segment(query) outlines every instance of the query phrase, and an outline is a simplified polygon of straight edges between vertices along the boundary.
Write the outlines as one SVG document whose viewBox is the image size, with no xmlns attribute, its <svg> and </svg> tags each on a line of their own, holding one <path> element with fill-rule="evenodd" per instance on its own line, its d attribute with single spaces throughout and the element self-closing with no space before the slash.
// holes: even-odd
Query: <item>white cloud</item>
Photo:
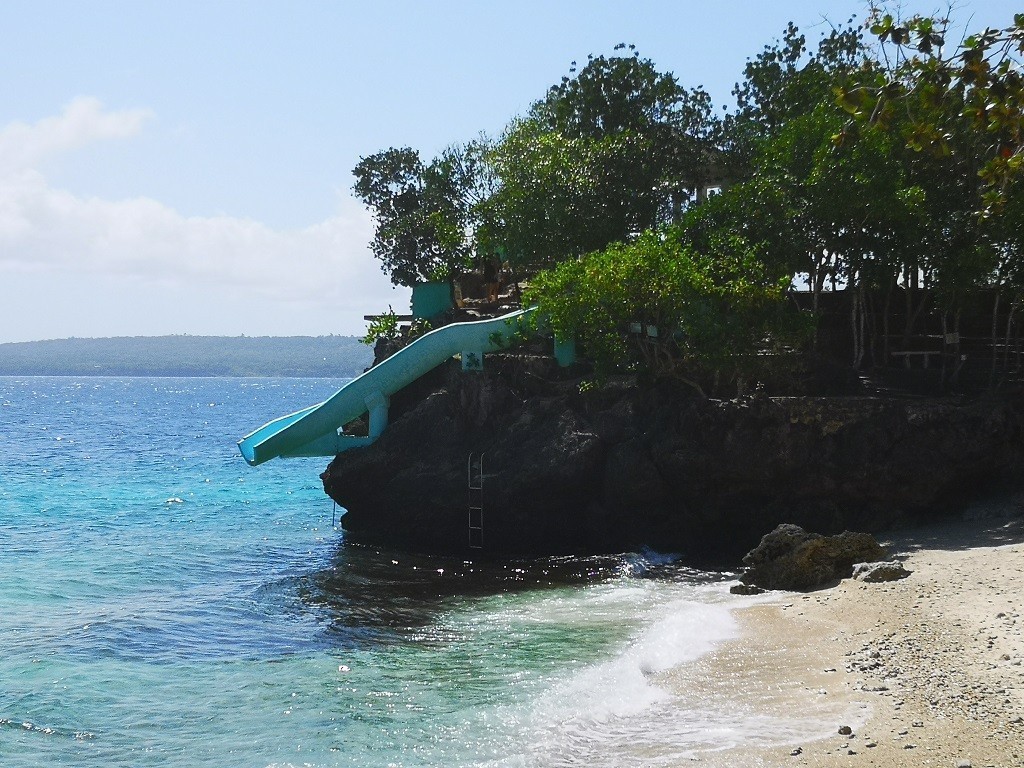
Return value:
<svg viewBox="0 0 1024 768">
<path fill-rule="evenodd" d="M 396 296 L 366 247 L 373 233 L 370 215 L 352 198 L 339 198 L 336 212 L 325 220 L 302 229 L 276 230 L 254 220 L 225 216 L 185 216 L 159 201 L 146 197 L 112 200 L 81 196 L 53 187 L 35 166 L 43 158 L 82 147 L 92 141 L 133 136 L 150 116 L 146 110 L 107 112 L 94 99 L 76 99 L 58 116 L 44 119 L 32 125 L 12 124 L 0 131 L 0 265 L 5 271 L 72 270 L 90 279 L 130 277 L 186 289 L 193 285 L 209 295 L 218 289 L 248 296 L 266 312 L 283 311 L 289 303 L 302 305 L 307 311 L 329 308 L 332 317 L 347 312 L 358 316 L 385 308 Z M 204 330 L 184 328 L 197 334 Z"/>
<path fill-rule="evenodd" d="M 10 123 L 0 131 L 0 174 L 33 167 L 48 156 L 77 149 L 98 140 L 125 138 L 138 134 L 145 122 L 153 117 L 152 111 L 144 109 L 133 109 L 105 112 L 100 101 L 90 97 L 79 97 L 68 103 L 60 115 L 44 118 L 31 125 L 21 122 Z"/>
<path fill-rule="evenodd" d="M 115 201 L 80 197 L 49 186 L 43 176 L 32 170 L 0 178 L 0 261 L 27 261 L 36 265 L 73 266 L 80 270 L 111 272 L 164 279 L 197 280 L 250 286 L 267 294 L 292 299 L 307 298 L 311 292 L 324 292 L 336 300 L 346 288 L 345 279 L 355 280 L 357 290 L 371 287 L 363 278 L 379 272 L 366 247 L 373 232 L 369 215 L 353 201 L 340 199 L 337 213 L 324 221 L 303 229 L 278 231 L 256 221 L 225 216 L 186 217 L 154 199 L 140 198 Z"/>
</svg>

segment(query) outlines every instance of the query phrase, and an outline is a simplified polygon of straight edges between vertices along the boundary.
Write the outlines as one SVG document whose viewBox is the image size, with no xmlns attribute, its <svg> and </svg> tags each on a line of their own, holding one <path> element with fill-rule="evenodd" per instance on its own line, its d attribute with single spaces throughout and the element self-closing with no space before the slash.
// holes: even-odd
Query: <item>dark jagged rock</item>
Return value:
<svg viewBox="0 0 1024 768">
<path fill-rule="evenodd" d="M 728 401 L 704 400 L 676 387 L 642 386 L 624 378 L 585 393 L 548 358 L 489 354 L 484 372 L 464 374 L 452 362 L 392 398 L 390 426 L 374 445 L 339 455 L 322 475 L 326 492 L 349 512 L 342 520 L 350 537 L 420 551 L 462 551 L 468 547 L 467 459 L 471 453 L 484 453 L 484 551 L 512 554 L 631 550 L 643 546 L 680 553 L 692 563 L 720 563 L 752 548 L 763 534 L 785 520 L 829 535 L 850 528 L 877 532 L 905 517 L 937 514 L 1001 481 L 1022 484 L 1022 407 L 1019 399 L 961 405 L 947 400 L 920 401 L 868 398 L 770 398 L 763 395 Z"/>
<path fill-rule="evenodd" d="M 852 576 L 856 580 L 872 583 L 890 582 L 907 578 L 912 572 L 907 569 L 899 561 L 885 561 L 881 562 L 873 562 L 859 563 L 854 565 Z"/>
<path fill-rule="evenodd" d="M 766 589 L 797 590 L 813 588 L 852 576 L 854 563 L 872 562 L 885 558 L 886 552 L 870 534 L 845 531 L 835 536 L 824 536 L 806 531 L 798 526 L 790 524 L 782 524 L 763 537 L 757 547 L 744 556 L 743 561 L 748 568 L 741 578 L 742 583 Z"/>
<path fill-rule="evenodd" d="M 748 596 L 761 594 L 768 591 L 760 587 L 753 585 L 741 583 L 730 586 L 730 593 L 733 594 Z"/>
</svg>

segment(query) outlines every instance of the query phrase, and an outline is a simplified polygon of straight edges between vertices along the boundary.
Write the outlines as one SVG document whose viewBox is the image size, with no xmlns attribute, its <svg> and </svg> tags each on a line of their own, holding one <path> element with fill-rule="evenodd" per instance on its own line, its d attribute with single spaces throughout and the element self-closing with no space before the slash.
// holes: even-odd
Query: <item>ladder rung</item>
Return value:
<svg viewBox="0 0 1024 768">
<path fill-rule="evenodd" d="M 470 454 L 467 461 L 468 513 L 468 542 L 470 548 L 483 548 L 483 516 L 484 454 Z"/>
</svg>

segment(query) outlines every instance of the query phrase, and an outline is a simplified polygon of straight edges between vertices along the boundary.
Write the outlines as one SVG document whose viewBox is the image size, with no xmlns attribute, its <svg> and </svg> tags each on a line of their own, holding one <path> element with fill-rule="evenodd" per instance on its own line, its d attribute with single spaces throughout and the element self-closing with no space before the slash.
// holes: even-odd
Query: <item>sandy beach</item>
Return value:
<svg viewBox="0 0 1024 768">
<path fill-rule="evenodd" d="M 690 697 L 723 696 L 742 701 L 765 727 L 754 739 L 758 746 L 697 754 L 685 764 L 716 766 L 943 766 L 964 768 L 1024 766 L 1024 496 L 969 510 L 959 519 L 878 537 L 912 573 L 907 579 L 883 585 L 850 580 L 810 593 L 772 593 L 737 612 L 744 634 L 686 669 L 673 672 L 664 683 Z"/>
</svg>

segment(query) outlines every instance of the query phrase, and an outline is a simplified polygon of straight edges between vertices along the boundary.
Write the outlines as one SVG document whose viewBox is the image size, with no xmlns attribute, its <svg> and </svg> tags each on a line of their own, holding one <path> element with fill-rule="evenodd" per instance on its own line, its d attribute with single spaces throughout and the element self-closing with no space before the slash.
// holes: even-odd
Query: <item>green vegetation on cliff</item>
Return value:
<svg viewBox="0 0 1024 768">
<path fill-rule="evenodd" d="M 976 359 L 980 336 L 990 363 L 989 387 L 998 384 L 997 370 L 1019 377 L 1024 369 L 1024 82 L 1024 14 L 1016 14 L 1008 28 L 983 30 L 954 45 L 946 40 L 949 18 L 904 18 L 874 6 L 866 25 L 837 25 L 812 43 L 792 25 L 748 62 L 734 90 L 736 107 L 718 116 L 702 88 L 686 89 L 629 45 L 571 70 L 499 137 L 453 147 L 429 164 L 411 149 L 390 149 L 364 159 L 356 169 L 356 191 L 378 218 L 373 251 L 396 282 L 455 277 L 498 252 L 516 277 L 532 283 L 526 300 L 537 303 L 561 337 L 580 341 L 580 352 L 606 370 L 633 370 L 689 382 L 703 391 L 739 391 L 768 364 L 807 363 L 826 353 L 851 374 L 938 359 L 943 386 L 954 384 L 963 365 Z M 832 307 L 830 338 L 823 340 L 824 303 Z M 807 300 L 791 301 L 790 287 L 806 291 Z"/>
</svg>

